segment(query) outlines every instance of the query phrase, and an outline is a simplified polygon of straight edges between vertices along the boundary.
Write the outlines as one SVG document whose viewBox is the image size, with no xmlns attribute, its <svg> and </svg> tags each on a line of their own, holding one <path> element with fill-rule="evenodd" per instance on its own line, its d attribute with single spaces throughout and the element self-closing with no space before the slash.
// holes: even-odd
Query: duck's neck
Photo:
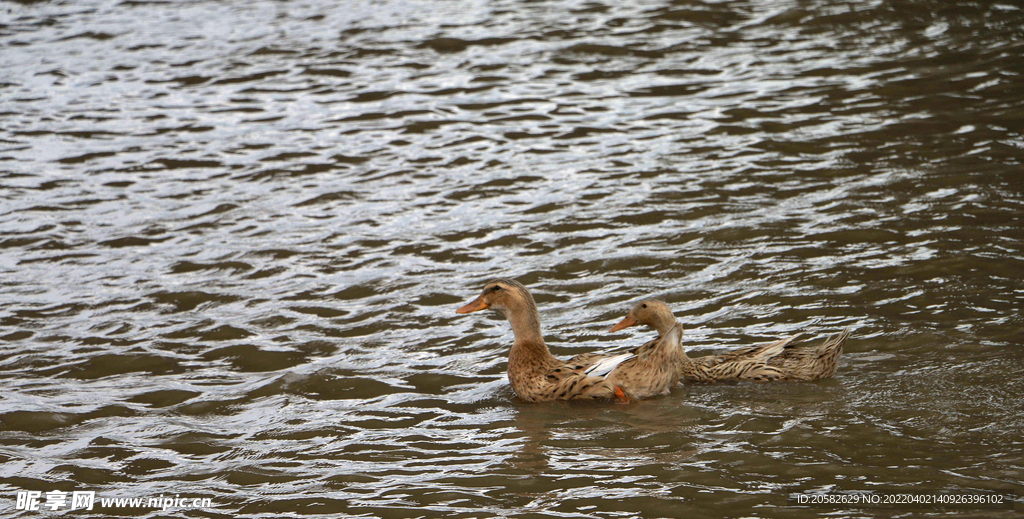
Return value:
<svg viewBox="0 0 1024 519">
<path fill-rule="evenodd" d="M 675 317 L 670 313 L 656 313 L 652 318 L 652 322 L 648 324 L 657 331 L 660 336 L 665 336 L 672 328 L 676 323 Z"/>
<path fill-rule="evenodd" d="M 509 371 L 532 370 L 556 361 L 545 344 L 541 331 L 538 311 L 532 301 L 524 300 L 517 306 L 506 309 L 503 313 L 511 325 L 515 339 L 509 355 Z"/>
</svg>

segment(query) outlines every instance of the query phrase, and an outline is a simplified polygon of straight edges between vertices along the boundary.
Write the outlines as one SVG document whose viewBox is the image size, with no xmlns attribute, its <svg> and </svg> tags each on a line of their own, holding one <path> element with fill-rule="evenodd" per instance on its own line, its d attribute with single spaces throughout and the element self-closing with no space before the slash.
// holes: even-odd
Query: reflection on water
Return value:
<svg viewBox="0 0 1024 519">
<path fill-rule="evenodd" d="M 817 516 L 830 510 L 787 506 L 785 489 L 1015 489 L 1021 494 L 1022 436 L 1022 208 L 1024 11 L 1012 3 L 644 2 L 448 2 L 417 10 L 396 2 L 91 2 L 11 2 L 0 29 L 0 336 L 0 492 L 13 503 L 17 491 L 95 490 L 100 497 L 198 496 L 212 498 L 217 513 L 403 517 L 556 515 L 574 517 Z M 458 319 L 453 310 L 494 275 L 515 276 L 534 292 L 555 355 L 640 344 L 604 333 L 640 296 L 664 297 L 687 328 L 685 342 L 695 355 L 775 339 L 803 330 L 811 340 L 854 327 L 835 379 L 803 384 L 682 386 L 671 395 L 631 405 L 560 403 L 528 405 L 515 400 L 504 374 L 511 335 L 501 319 Z M 103 509 L 103 515 L 180 514 L 186 511 Z"/>
</svg>

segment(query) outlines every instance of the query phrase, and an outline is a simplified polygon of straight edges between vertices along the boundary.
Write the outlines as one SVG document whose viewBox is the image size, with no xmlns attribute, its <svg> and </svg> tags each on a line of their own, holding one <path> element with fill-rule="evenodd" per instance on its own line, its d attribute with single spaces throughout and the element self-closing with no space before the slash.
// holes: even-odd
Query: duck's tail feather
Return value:
<svg viewBox="0 0 1024 519">
<path fill-rule="evenodd" d="M 838 357 L 842 351 L 845 343 L 851 334 L 852 330 L 848 327 L 841 332 L 838 336 L 827 338 L 818 348 L 819 355 L 824 356 L 834 356 Z"/>
<path fill-rule="evenodd" d="M 815 363 L 819 372 L 812 375 L 810 379 L 817 379 L 830 377 L 834 374 L 837 367 L 839 357 L 842 353 L 845 343 L 851 334 L 852 330 L 847 328 L 837 336 L 826 339 L 817 349 L 817 360 Z"/>
<path fill-rule="evenodd" d="M 783 353 L 787 348 L 791 347 L 791 343 L 802 334 L 798 333 L 789 337 L 764 346 L 759 347 L 759 351 L 751 357 L 764 360 L 766 361 Z"/>
</svg>

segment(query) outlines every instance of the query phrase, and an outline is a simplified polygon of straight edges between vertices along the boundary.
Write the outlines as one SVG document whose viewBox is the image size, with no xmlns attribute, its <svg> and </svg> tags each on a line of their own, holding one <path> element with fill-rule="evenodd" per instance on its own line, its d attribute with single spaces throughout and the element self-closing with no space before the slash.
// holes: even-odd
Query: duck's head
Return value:
<svg viewBox="0 0 1024 519">
<path fill-rule="evenodd" d="M 493 309 L 507 316 L 512 312 L 523 309 L 531 310 L 536 313 L 536 306 L 533 298 L 525 287 L 517 281 L 510 279 L 496 279 L 488 282 L 479 297 L 457 310 L 460 315 L 487 309 Z"/>
<path fill-rule="evenodd" d="M 627 316 L 609 330 L 609 332 L 615 332 L 631 326 L 642 324 L 652 328 L 658 331 L 661 336 L 667 333 L 676 323 L 675 318 L 670 308 L 665 302 L 654 299 L 648 299 L 637 303 Z"/>
</svg>

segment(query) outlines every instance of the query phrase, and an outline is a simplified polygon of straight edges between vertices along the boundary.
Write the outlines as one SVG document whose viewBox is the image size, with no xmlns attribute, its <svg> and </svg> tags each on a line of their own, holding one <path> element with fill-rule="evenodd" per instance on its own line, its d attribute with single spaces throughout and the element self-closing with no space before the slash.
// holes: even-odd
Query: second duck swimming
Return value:
<svg viewBox="0 0 1024 519">
<path fill-rule="evenodd" d="M 829 339 L 817 346 L 797 346 L 790 343 L 799 335 L 761 346 L 750 346 L 720 355 L 711 355 L 694 358 L 687 357 L 680 365 L 682 379 L 691 382 L 712 382 L 734 380 L 770 381 L 777 380 L 810 381 L 833 376 L 844 345 L 851 332 L 848 328 L 835 337 Z M 649 299 L 637 304 L 624 319 L 608 331 L 613 332 L 635 325 L 642 324 L 654 329 L 661 335 L 679 325 L 667 304 L 659 300 Z"/>
</svg>

